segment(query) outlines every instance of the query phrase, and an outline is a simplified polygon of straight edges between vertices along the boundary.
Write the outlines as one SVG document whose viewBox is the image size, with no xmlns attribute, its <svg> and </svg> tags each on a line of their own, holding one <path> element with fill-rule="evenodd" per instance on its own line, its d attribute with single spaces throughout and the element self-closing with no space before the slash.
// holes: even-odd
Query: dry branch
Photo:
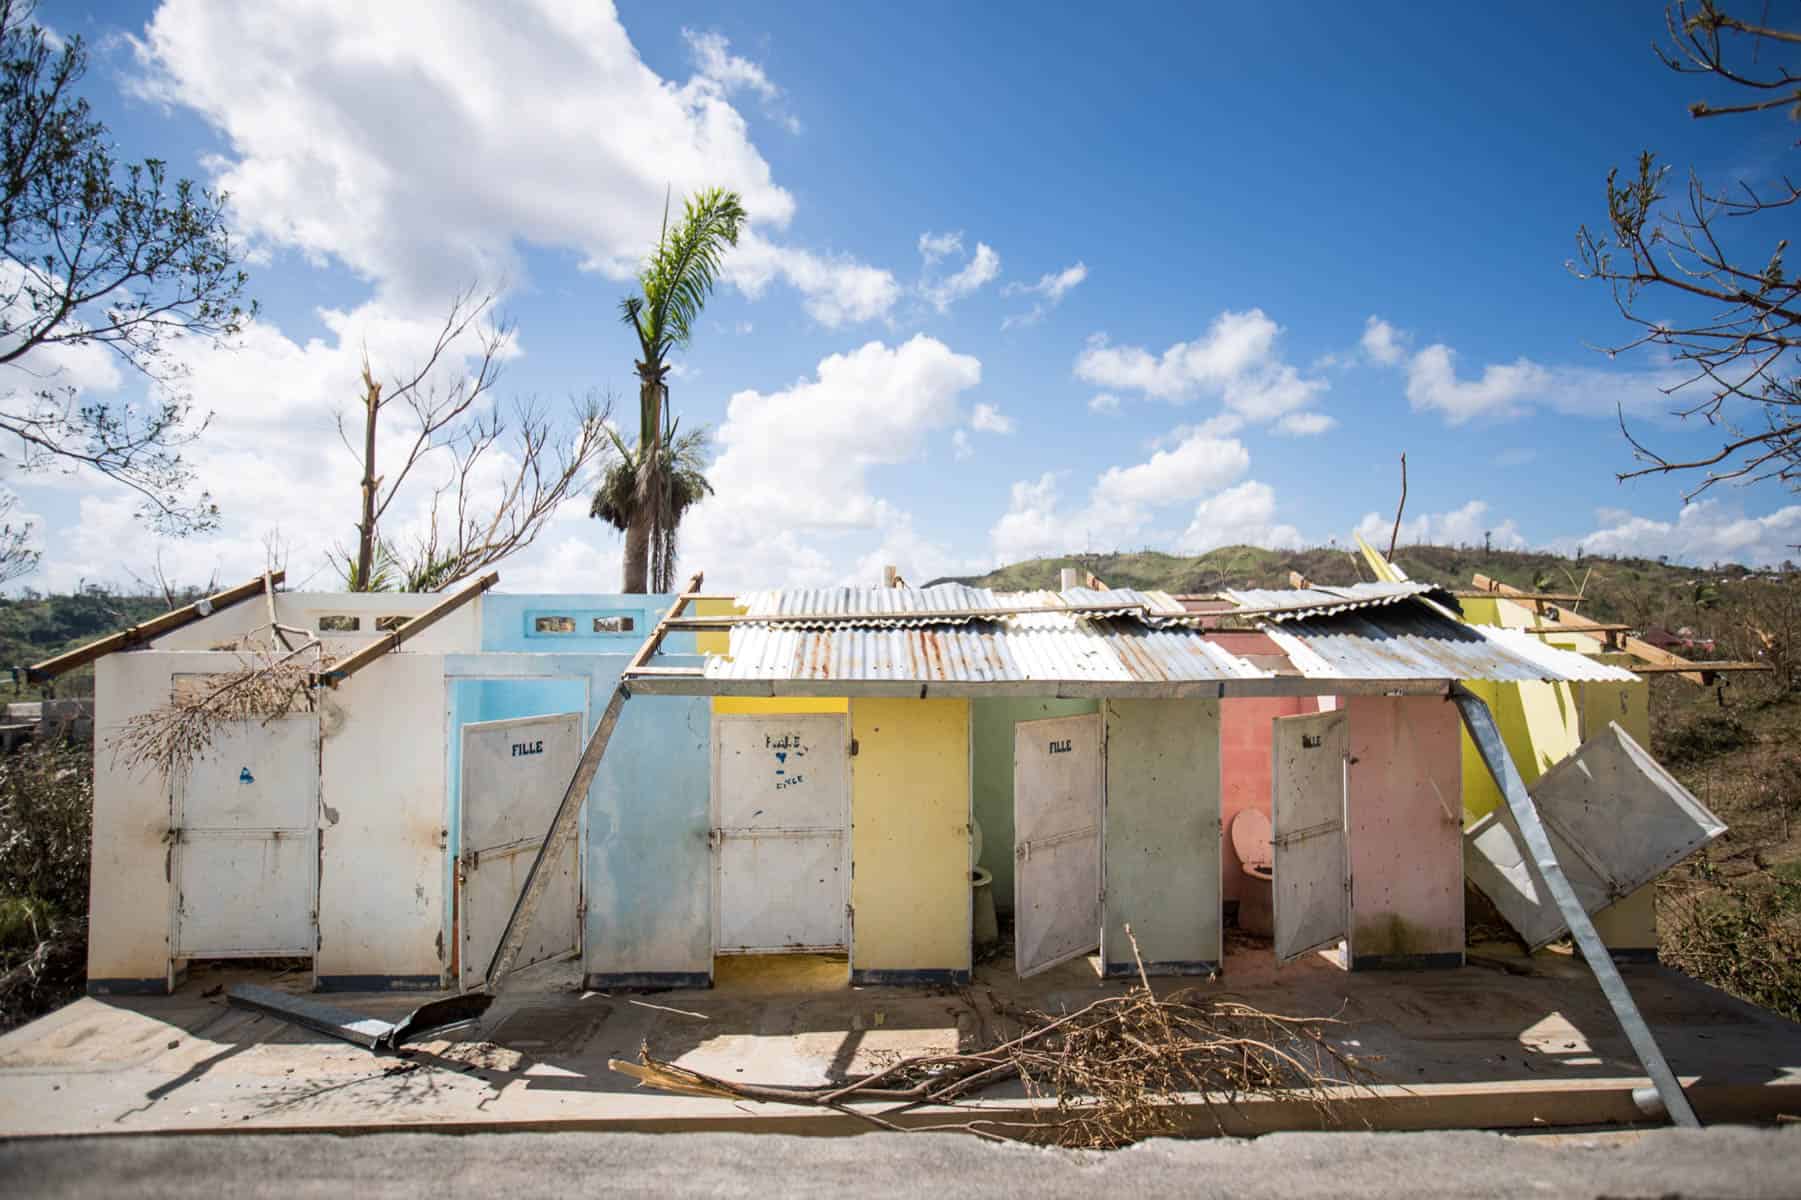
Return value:
<svg viewBox="0 0 1801 1200">
<path fill-rule="evenodd" d="M 611 1060 L 610 1068 L 654 1087 L 681 1094 L 831 1108 L 885 1129 L 899 1128 L 890 1118 L 923 1105 L 965 1108 L 973 1095 L 998 1083 L 1017 1079 L 1031 1098 L 1055 1101 L 1006 1120 L 976 1112 L 916 1128 L 972 1132 L 991 1139 L 1027 1141 L 1079 1148 L 1113 1148 L 1182 1131 L 1187 1108 L 1197 1097 L 1208 1109 L 1253 1098 L 1309 1102 L 1330 1120 L 1341 1094 L 1370 1089 L 1378 1078 L 1366 1064 L 1335 1046 L 1324 1033 L 1337 1019 L 1270 1014 L 1229 996 L 1208 996 L 1188 988 L 1157 997 L 1140 964 L 1140 983 L 1066 1015 L 1028 1014 L 1029 1030 L 986 1051 L 910 1057 L 860 1079 L 817 1087 L 772 1087 L 728 1081 L 656 1059 L 643 1046 L 638 1064 Z M 849 1107 L 857 1101 L 891 1101 L 895 1106 L 875 1111 Z"/>
</svg>

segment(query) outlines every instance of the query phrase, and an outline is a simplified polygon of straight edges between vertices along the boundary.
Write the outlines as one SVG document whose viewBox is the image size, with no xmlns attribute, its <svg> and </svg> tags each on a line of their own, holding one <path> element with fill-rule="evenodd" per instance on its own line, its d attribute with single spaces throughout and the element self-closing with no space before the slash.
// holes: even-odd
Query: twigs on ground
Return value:
<svg viewBox="0 0 1801 1200">
<path fill-rule="evenodd" d="M 1185 1131 L 1197 1097 L 1219 1131 L 1224 1126 L 1214 1108 L 1252 1098 L 1306 1102 L 1331 1121 L 1340 1096 L 1373 1086 L 1375 1072 L 1327 1039 L 1325 1029 L 1340 1023 L 1332 1018 L 1292 1017 L 1264 1012 L 1236 998 L 1183 988 L 1160 998 L 1153 992 L 1140 961 L 1140 981 L 1123 994 L 1106 996 L 1070 1014 L 1033 1014 L 1028 1032 L 984 1051 L 911 1057 L 851 1082 L 806 1088 L 768 1087 L 723 1080 L 655 1059 L 642 1047 L 638 1064 L 612 1060 L 611 1068 L 651 1086 L 683 1094 L 832 1108 L 886 1129 L 898 1128 L 892 1117 L 925 1105 L 968 1109 L 974 1095 L 1001 1082 L 1018 1081 L 1035 1104 L 1008 1114 L 974 1112 L 914 1129 L 956 1129 L 998 1140 L 1018 1140 L 1085 1148 L 1112 1148 Z M 892 1102 L 894 1106 L 873 1111 L 850 1106 L 859 1101 Z"/>
</svg>

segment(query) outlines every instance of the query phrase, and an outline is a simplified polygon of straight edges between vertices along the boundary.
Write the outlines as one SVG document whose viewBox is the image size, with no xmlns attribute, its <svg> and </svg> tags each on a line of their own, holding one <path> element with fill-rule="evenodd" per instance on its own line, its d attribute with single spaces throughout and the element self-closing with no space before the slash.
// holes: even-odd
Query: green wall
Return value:
<svg viewBox="0 0 1801 1200">
<path fill-rule="evenodd" d="M 993 897 L 998 910 L 1011 911 L 1014 897 L 1014 855 L 1013 769 L 1014 727 L 1017 722 L 1099 712 L 1098 701 L 1081 700 L 993 698 L 973 700 L 971 710 L 973 773 L 973 812 L 983 831 L 984 846 L 979 865 L 993 874 Z"/>
</svg>

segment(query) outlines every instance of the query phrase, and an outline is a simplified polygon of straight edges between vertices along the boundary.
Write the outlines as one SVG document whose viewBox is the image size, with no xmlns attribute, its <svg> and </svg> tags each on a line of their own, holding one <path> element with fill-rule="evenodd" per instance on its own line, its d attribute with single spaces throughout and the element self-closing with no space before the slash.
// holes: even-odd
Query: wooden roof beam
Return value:
<svg viewBox="0 0 1801 1200">
<path fill-rule="evenodd" d="M 467 587 L 448 596 L 428 610 L 415 616 L 344 659 L 318 673 L 314 681 L 334 687 L 388 653 L 398 650 L 403 643 L 463 606 L 496 584 L 499 578 L 498 573 L 489 572 Z"/>
<path fill-rule="evenodd" d="M 248 582 L 224 590 L 26 668 L 26 679 L 30 682 L 45 682 L 113 653 L 130 649 L 261 594 L 267 588 L 271 590 L 285 579 L 285 570 L 260 575 Z"/>
</svg>

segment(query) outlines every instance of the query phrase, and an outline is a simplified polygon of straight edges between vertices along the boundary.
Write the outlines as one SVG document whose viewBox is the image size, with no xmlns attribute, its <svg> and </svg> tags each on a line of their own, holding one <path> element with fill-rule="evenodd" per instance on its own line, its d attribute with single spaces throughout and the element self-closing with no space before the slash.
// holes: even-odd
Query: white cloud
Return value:
<svg viewBox="0 0 1801 1200">
<path fill-rule="evenodd" d="M 1061 271 L 1044 275 L 1034 284 L 1011 283 L 1001 289 L 1004 296 L 1031 294 L 1040 297 L 1027 312 L 1008 316 L 1003 321 L 1002 330 L 1031 325 L 1041 320 L 1048 310 L 1060 303 L 1063 297 L 1086 279 L 1088 273 L 1084 262 L 1079 261 Z"/>
<path fill-rule="evenodd" d="M 921 234 L 918 241 L 919 252 L 927 265 L 932 265 L 952 254 L 961 255 L 963 248 L 962 232 L 931 233 L 927 232 Z"/>
<path fill-rule="evenodd" d="M 1095 484 L 1094 501 L 1097 508 L 1154 506 L 1189 500 L 1217 489 L 1243 473 L 1249 467 L 1250 455 L 1237 439 L 1222 439 L 1199 434 L 1186 439 L 1171 450 L 1157 450 L 1148 461 L 1127 468 L 1113 467 L 1106 471 Z"/>
<path fill-rule="evenodd" d="M 1158 356 L 1141 347 L 1111 345 L 1103 335 L 1095 335 L 1075 363 L 1075 373 L 1081 379 L 1103 387 L 1134 390 L 1151 397 L 1180 402 L 1201 394 L 1217 395 L 1228 408 L 1252 420 L 1271 421 L 1304 408 L 1329 388 L 1326 380 L 1305 376 L 1281 359 L 1276 347 L 1281 328 L 1260 309 L 1221 313 L 1201 338 L 1173 344 Z"/>
<path fill-rule="evenodd" d="M 1723 562 L 1769 565 L 1801 557 L 1795 546 L 1801 543 L 1801 505 L 1788 505 L 1762 517 L 1748 517 L 1721 500 L 1699 499 L 1684 506 L 1673 521 L 1661 521 L 1618 510 L 1602 509 L 1597 512 L 1598 528 L 1579 538 L 1558 538 L 1552 545 L 1568 554 L 1579 547 L 1585 554 L 1657 557 L 1664 554 L 1675 560 L 1701 565 Z"/>
<path fill-rule="evenodd" d="M 960 269 L 948 276 L 922 282 L 921 293 L 940 314 L 946 312 L 952 304 L 978 290 L 998 276 L 1000 269 L 1000 259 L 998 253 L 985 243 L 978 242 L 974 251 Z M 921 248 L 924 253 L 928 235 L 922 235 Z"/>
<path fill-rule="evenodd" d="M 766 111 L 790 132 L 797 134 L 802 130 L 799 120 L 781 108 L 782 89 L 772 82 L 760 64 L 730 52 L 728 38 L 717 32 L 699 32 L 684 27 L 681 34 L 688 46 L 699 77 L 717 85 L 723 95 L 729 96 L 741 90 L 750 91 L 763 101 Z"/>
<path fill-rule="evenodd" d="M 1275 429 L 1279 433 L 1295 436 L 1310 436 L 1320 434 L 1328 431 L 1337 425 L 1336 419 L 1318 412 L 1297 412 L 1285 415 L 1277 423 Z"/>
<path fill-rule="evenodd" d="M 1207 498 L 1198 504 L 1191 522 L 1178 541 L 1178 550 L 1188 554 L 1200 554 L 1226 545 L 1251 545 L 1274 549 L 1299 549 L 1302 544 L 1301 534 L 1293 525 L 1274 523 L 1275 499 L 1273 489 L 1258 480 L 1248 480 Z"/>
<path fill-rule="evenodd" d="M 1422 513 L 1403 518 L 1397 539 L 1400 545 L 1423 544 L 1462 546 L 1481 546 L 1486 534 L 1490 535 L 1495 548 L 1513 550 L 1524 549 L 1528 544 L 1512 519 L 1494 520 L 1485 501 L 1472 500 L 1457 509 L 1438 513 Z M 1385 549 L 1393 530 L 1393 516 L 1370 511 L 1355 526 L 1355 533 L 1380 549 Z"/>
<path fill-rule="evenodd" d="M 980 383 L 981 363 L 933 338 L 918 336 L 895 347 L 876 341 L 820 361 L 815 375 L 779 392 L 741 391 L 732 397 L 716 439 L 720 454 L 708 472 L 717 494 L 702 503 L 683 525 L 684 560 L 708 572 L 709 582 L 725 587 L 834 584 L 844 575 L 843 554 L 862 555 L 872 537 L 885 543 L 910 526 L 909 516 L 873 491 L 869 477 L 873 468 L 912 460 L 923 452 L 929 435 L 956 425 L 962 393 Z"/>
<path fill-rule="evenodd" d="M 801 248 L 770 243 L 753 229 L 742 234 L 738 247 L 726 260 L 721 276 L 753 299 L 761 295 L 772 281 L 779 277 L 802 294 L 804 307 L 810 316 L 828 329 L 885 317 L 901 296 L 901 287 L 891 272 L 864 264 L 849 256 L 823 256 Z"/>
<path fill-rule="evenodd" d="M 1117 413 L 1120 408 L 1120 400 L 1118 396 L 1112 393 L 1098 393 L 1089 400 L 1088 407 L 1091 412 L 1109 414 Z"/>
<path fill-rule="evenodd" d="M 970 422 L 971 428 L 977 431 L 1005 435 L 1013 433 L 1016 427 L 1015 421 L 998 410 L 994 405 L 979 402 L 973 409 Z"/>
<path fill-rule="evenodd" d="M 952 438 L 953 457 L 960 462 L 969 458 L 975 453 L 972 441 L 967 430 L 960 428 L 954 431 Z"/>
<path fill-rule="evenodd" d="M 1406 356 L 1405 344 L 1408 339 L 1407 335 L 1382 318 L 1373 315 L 1368 317 L 1360 341 L 1361 348 L 1370 359 L 1379 364 L 1390 366 L 1399 365 Z"/>
<path fill-rule="evenodd" d="M 1048 471 L 1034 481 L 1017 481 L 1011 487 L 1009 508 L 991 529 L 990 538 L 999 563 L 1008 563 L 1065 552 L 1080 541 L 1071 537 L 1069 524 L 1058 513 L 1058 483 L 1056 474 Z"/>
<path fill-rule="evenodd" d="M 1542 366 L 1523 358 L 1509 364 L 1487 364 L 1478 378 L 1467 380 L 1456 377 L 1454 350 L 1441 343 L 1426 347 L 1406 363 L 1406 394 L 1414 411 L 1436 410 L 1443 413 L 1448 424 L 1459 425 L 1478 417 L 1504 418 L 1520 415 L 1529 399 L 1543 392 L 1550 381 L 1550 374 Z"/>
</svg>

